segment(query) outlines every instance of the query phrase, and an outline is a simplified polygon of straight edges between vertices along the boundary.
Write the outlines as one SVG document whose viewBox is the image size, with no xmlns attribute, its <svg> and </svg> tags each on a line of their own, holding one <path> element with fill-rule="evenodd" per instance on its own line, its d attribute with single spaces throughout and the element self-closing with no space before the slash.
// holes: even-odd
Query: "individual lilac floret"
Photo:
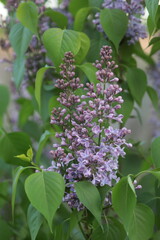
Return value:
<svg viewBox="0 0 160 240">
<path fill-rule="evenodd" d="M 128 37 L 128 45 L 133 44 L 139 40 L 139 38 L 142 38 L 143 39 L 147 37 L 147 33 L 146 32 L 145 27 L 142 23 L 140 18 L 137 17 L 137 15 L 142 16 L 140 15 L 144 15 L 144 8 L 142 4 L 142 0 L 132 0 L 129 2 L 128 2 L 125 0 L 104 0 L 104 2 L 102 5 L 103 8 L 118 9 L 122 10 L 122 11 L 126 12 L 126 13 L 128 17 L 128 28 L 126 34 L 127 39 Z M 100 13 L 97 13 L 93 22 L 97 27 L 97 30 L 101 32 L 103 32 L 103 29 L 100 23 L 100 18 L 99 20 Z"/>
<path fill-rule="evenodd" d="M 118 67 L 112 59 L 112 49 L 108 46 L 104 46 L 100 52 L 101 60 L 95 62 L 95 66 L 97 69 L 96 75 L 99 82 L 96 87 L 91 83 L 87 83 L 84 89 L 84 87 L 80 80 L 75 74 L 75 68 L 73 54 L 70 52 L 65 53 L 64 62 L 60 67 L 61 69 L 60 73 L 63 78 L 56 80 L 56 86 L 62 90 L 58 99 L 62 106 L 53 109 L 51 119 L 51 124 L 55 124 L 60 126 L 63 132 L 55 134 L 59 140 L 59 144 L 53 144 L 54 150 L 51 152 L 53 159 L 52 165 L 46 171 L 58 171 L 63 175 L 68 185 L 64 199 L 70 207 L 76 208 L 79 210 L 83 208 L 83 206 L 78 199 L 74 187 L 74 182 L 86 180 L 97 186 L 102 186 L 107 185 L 112 186 L 120 179 L 117 177 L 118 163 L 118 158 L 126 156 L 123 148 L 132 146 L 123 138 L 131 131 L 125 128 L 116 128 L 114 122 L 121 123 L 123 117 L 121 114 L 117 114 L 116 110 L 120 108 L 123 101 L 122 97 L 118 95 L 122 90 L 117 83 L 118 82 L 118 78 L 114 76 L 113 70 Z M 79 88 L 83 88 L 85 92 L 82 96 L 75 94 Z"/>
</svg>

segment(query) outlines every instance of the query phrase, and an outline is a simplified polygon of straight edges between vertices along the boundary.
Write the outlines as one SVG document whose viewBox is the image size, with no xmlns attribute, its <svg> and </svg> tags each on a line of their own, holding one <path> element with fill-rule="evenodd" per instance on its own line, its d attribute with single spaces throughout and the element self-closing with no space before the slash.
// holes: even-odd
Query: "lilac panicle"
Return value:
<svg viewBox="0 0 160 240">
<path fill-rule="evenodd" d="M 128 28 L 126 34 L 126 36 L 128 40 L 128 45 L 136 43 L 141 37 L 143 39 L 147 37 L 145 27 L 142 23 L 140 18 L 137 17 L 137 15 L 142 16 L 140 15 L 144 15 L 144 8 L 142 4 L 142 0 L 131 0 L 130 3 L 125 0 L 104 0 L 103 4 L 102 5 L 103 8 L 118 9 L 122 10 L 123 11 L 127 14 L 128 18 Z M 101 32 L 103 32 L 103 29 L 100 23 L 100 19 L 99 18 L 100 14 L 98 13 L 97 13 L 93 22 L 97 27 L 97 30 Z"/>
<path fill-rule="evenodd" d="M 96 75 L 99 82 L 96 87 L 91 83 L 87 83 L 85 87 L 83 85 L 80 80 L 75 74 L 74 56 L 71 52 L 67 52 L 63 60 L 63 64 L 60 65 L 62 78 L 56 81 L 56 85 L 61 91 L 59 98 L 57 100 L 61 103 L 61 107 L 52 109 L 51 124 L 55 124 L 61 126 L 62 132 L 55 135 L 59 139 L 59 143 L 53 145 L 54 149 L 51 152 L 53 159 L 52 165 L 46 171 L 58 171 L 63 175 L 67 183 L 72 183 L 68 185 L 64 199 L 68 204 L 70 206 L 78 209 L 79 210 L 83 207 L 77 198 L 73 183 L 84 180 L 90 181 L 97 186 L 102 186 L 106 185 L 113 186 L 118 180 L 117 174 L 118 166 L 118 158 L 125 155 L 124 146 L 131 147 L 131 144 L 127 143 L 124 137 L 131 131 L 124 127 L 119 129 L 114 126 L 113 122 L 121 123 L 123 116 L 115 111 L 120 108 L 123 101 L 122 97 L 118 95 L 122 90 L 117 83 L 118 82 L 118 78 L 114 76 L 113 70 L 118 67 L 112 59 L 111 55 L 112 51 L 111 46 L 103 46 L 100 52 L 101 58 L 100 62 L 97 60 L 94 65 L 97 69 Z M 79 96 L 76 93 L 79 88 L 86 90 L 85 91 L 84 95 Z"/>
</svg>

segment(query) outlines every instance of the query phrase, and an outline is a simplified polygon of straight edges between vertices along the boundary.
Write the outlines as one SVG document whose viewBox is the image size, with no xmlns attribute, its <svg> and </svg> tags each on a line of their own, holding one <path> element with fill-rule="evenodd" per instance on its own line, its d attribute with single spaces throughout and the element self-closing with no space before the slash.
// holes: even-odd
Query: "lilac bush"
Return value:
<svg viewBox="0 0 160 240">
<path fill-rule="evenodd" d="M 116 114 L 116 110 L 121 108 L 123 101 L 122 97 L 119 94 L 123 89 L 116 83 L 120 80 L 114 76 L 114 70 L 118 67 L 112 59 L 112 49 L 108 46 L 103 46 L 100 52 L 101 59 L 94 64 L 97 70 L 96 75 L 98 82 L 95 87 L 93 83 L 87 83 L 85 87 L 85 94 L 81 96 L 76 94 L 77 89 L 83 89 L 83 85 L 78 77 L 75 76 L 74 56 L 71 52 L 67 52 L 60 67 L 62 78 L 56 81 L 56 87 L 62 90 L 58 99 L 57 99 L 63 107 L 54 108 L 52 112 L 51 121 L 52 125 L 59 125 L 62 129 L 62 133 L 57 133 L 56 136 L 61 142 L 53 145 L 54 149 L 51 152 L 53 159 L 52 165 L 46 171 L 57 171 L 63 175 L 67 183 L 71 183 L 68 185 L 68 189 L 65 195 L 64 199 L 70 207 L 78 208 L 79 211 L 83 207 L 79 203 L 72 183 L 83 180 L 86 180 L 97 186 L 102 186 L 107 185 L 112 186 L 120 179 L 117 177 L 118 165 L 118 158 L 125 156 L 124 146 L 131 147 L 131 144 L 126 142 L 124 138 L 131 131 L 126 128 L 117 128 L 115 123 L 122 123 L 123 114 Z"/>
<path fill-rule="evenodd" d="M 65 240 L 95 240 L 99 239 L 138 240 L 159 239 L 159 172 L 160 138 L 155 138 L 149 147 L 144 144 L 146 139 L 141 142 L 143 136 L 138 137 L 133 134 L 131 142 L 125 139 L 131 131 L 124 126 L 136 120 L 135 110 L 140 120 L 141 108 L 146 92 L 154 107 L 158 107 L 158 101 L 155 90 L 148 85 L 146 75 L 140 64 L 138 56 L 149 65 L 153 64 L 152 54 L 159 50 L 159 38 L 153 38 L 148 44 L 153 46 L 150 56 L 146 53 L 144 46 L 139 44 L 139 38 L 144 38 L 146 34 L 141 19 L 144 13 L 144 8 L 148 10 L 149 16 L 147 24 L 151 36 L 160 29 L 159 19 L 160 13 L 157 0 L 153 1 L 147 0 L 112 0 L 88 1 L 71 0 L 58 1 L 57 9 L 47 8 L 46 0 L 15 1 L 7 0 L 5 5 L 9 12 L 7 21 L 2 22 L 2 26 L 6 33 L 0 44 L 3 50 L 12 55 L 11 64 L 14 68 L 14 80 L 10 86 L 12 93 L 10 97 L 6 86 L 0 85 L 0 94 L 2 101 L 0 108 L 0 161 L 1 165 L 0 174 L 1 179 L 0 184 L 0 235 L 4 240 L 19 239 L 29 239 L 40 240 L 44 239 Z M 99 10 L 100 12 L 94 22 L 102 33 L 97 32 L 96 28 L 93 24 L 93 14 Z M 10 99 L 16 108 L 6 110 Z M 158 72 L 155 68 L 153 72 L 157 77 L 157 84 L 155 88 L 159 88 Z M 14 49 L 10 48 L 8 35 Z M 106 36 L 103 31 L 100 22 L 104 28 Z M 12 165 L 8 171 L 8 164 Z M 18 166 L 15 170 L 13 164 Z M 12 220 L 11 212 L 13 216 L 14 224 Z"/>
<path fill-rule="evenodd" d="M 122 10 L 123 11 L 127 14 L 128 18 L 128 29 L 126 33 L 126 36 L 128 40 L 128 45 L 134 44 L 135 43 L 141 38 L 143 39 L 147 37 L 147 33 L 146 32 L 145 27 L 142 23 L 141 19 L 138 17 L 136 16 L 140 16 L 144 15 L 144 8 L 142 4 L 142 0 L 132 0 L 129 2 L 128 2 L 125 0 L 113 0 L 115 1 L 109 0 L 104 0 L 103 4 L 102 5 L 103 8 L 118 9 Z M 98 13 L 97 13 L 93 22 L 96 26 L 98 31 L 103 32 L 103 29 L 100 23 L 100 19 L 99 18 L 100 14 Z"/>
</svg>

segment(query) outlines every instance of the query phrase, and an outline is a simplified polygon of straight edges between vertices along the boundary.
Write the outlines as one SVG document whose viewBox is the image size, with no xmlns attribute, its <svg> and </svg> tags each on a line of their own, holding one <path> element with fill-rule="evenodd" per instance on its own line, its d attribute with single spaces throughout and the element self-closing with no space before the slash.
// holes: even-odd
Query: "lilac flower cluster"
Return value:
<svg viewBox="0 0 160 240">
<path fill-rule="evenodd" d="M 133 44 L 139 40 L 139 38 L 142 38 L 143 39 L 147 37 L 146 30 L 145 32 L 145 27 L 142 23 L 140 18 L 139 18 L 136 16 L 144 15 L 144 8 L 142 4 L 142 0 L 132 0 L 128 2 L 129 1 L 123 0 L 104 0 L 104 2 L 102 5 L 103 8 L 118 9 L 122 10 L 123 11 L 127 14 L 128 18 L 128 28 L 126 34 L 127 39 L 128 37 L 128 45 Z M 97 13 L 93 22 L 97 27 L 98 31 L 103 32 L 102 26 L 101 26 L 99 17 L 101 13 Z"/>
<path fill-rule="evenodd" d="M 64 63 L 60 65 L 62 78 L 56 81 L 56 85 L 61 91 L 59 98 L 57 100 L 61 103 L 62 107 L 54 108 L 52 112 L 51 121 L 52 125 L 58 125 L 62 128 L 62 133 L 57 133 L 56 136 L 61 142 L 53 145 L 54 149 L 51 153 L 53 160 L 52 164 L 46 171 L 58 171 L 63 175 L 67 183 L 69 183 L 64 199 L 70 207 L 76 208 L 79 210 L 83 207 L 77 198 L 73 183 L 78 181 L 87 180 L 98 186 L 102 186 L 107 185 L 111 186 L 118 181 L 117 173 L 118 167 L 118 158 L 125 155 L 124 146 L 131 147 L 131 144 L 127 143 L 124 137 L 131 131 L 125 128 L 117 129 L 113 123 L 121 123 L 123 116 L 115 111 L 120 108 L 123 101 L 122 97 L 118 95 L 122 90 L 117 83 L 119 79 L 113 73 L 114 69 L 118 67 L 112 59 L 111 55 L 112 51 L 111 46 L 103 46 L 100 52 L 101 60 L 97 60 L 94 65 L 97 69 L 96 75 L 99 82 L 95 87 L 93 83 L 87 83 L 84 88 L 79 78 L 75 76 L 75 69 L 73 55 L 70 51 L 66 53 L 64 59 Z M 84 89 L 85 94 L 80 96 L 75 93 L 79 90 L 77 89 Z"/>
</svg>

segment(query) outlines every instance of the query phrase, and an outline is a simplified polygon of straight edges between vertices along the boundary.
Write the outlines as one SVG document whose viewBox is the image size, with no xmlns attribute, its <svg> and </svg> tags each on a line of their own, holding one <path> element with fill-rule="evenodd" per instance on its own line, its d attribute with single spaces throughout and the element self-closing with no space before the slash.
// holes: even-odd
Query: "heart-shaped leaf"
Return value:
<svg viewBox="0 0 160 240">
<path fill-rule="evenodd" d="M 52 232 L 52 222 L 54 215 L 56 211 L 60 205 L 64 194 L 65 186 L 64 180 L 61 175 L 55 172 L 49 172 L 41 171 L 43 172 L 35 173 L 33 174 L 28 177 L 25 182 L 25 190 L 28 197 L 32 205 L 45 217 L 48 222 L 49 226 Z"/>
</svg>

